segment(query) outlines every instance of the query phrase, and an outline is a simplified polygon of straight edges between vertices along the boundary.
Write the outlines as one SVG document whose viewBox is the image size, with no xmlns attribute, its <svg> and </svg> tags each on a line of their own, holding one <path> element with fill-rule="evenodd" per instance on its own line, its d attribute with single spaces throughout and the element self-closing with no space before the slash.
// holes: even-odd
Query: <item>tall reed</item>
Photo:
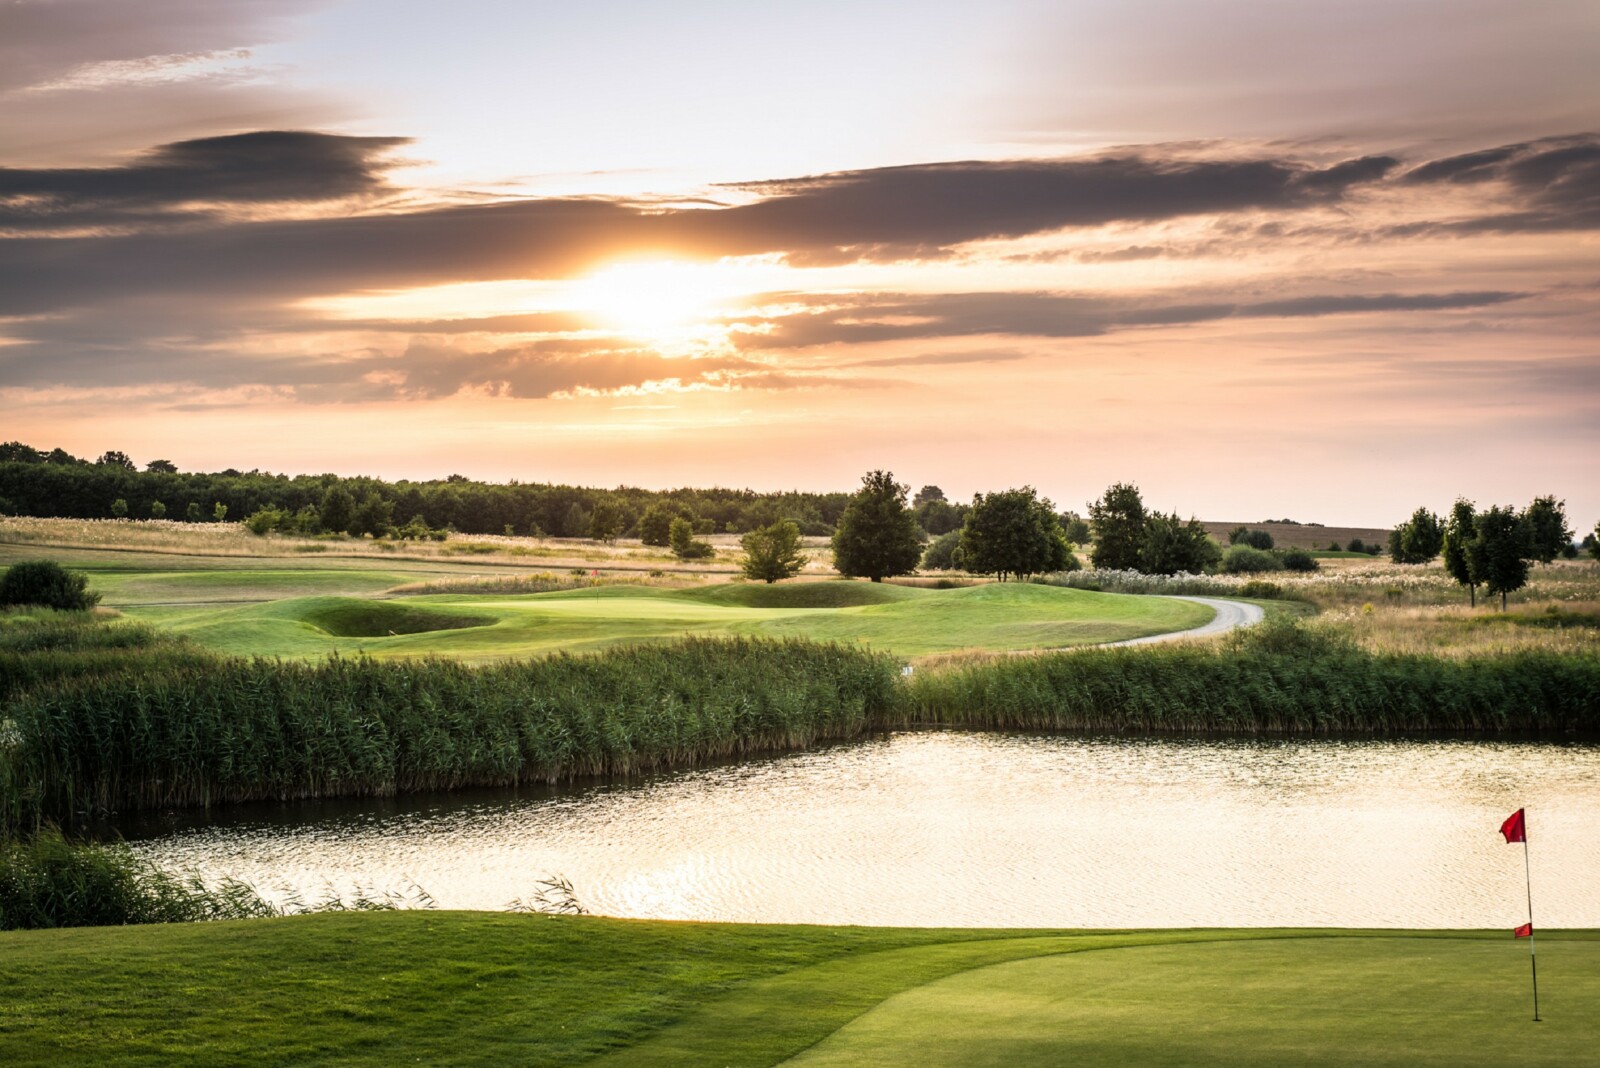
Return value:
<svg viewBox="0 0 1600 1068">
<path fill-rule="evenodd" d="M 881 654 L 802 642 L 688 639 L 679 643 L 474 667 L 447 660 L 406 662 L 336 659 L 310 664 L 218 659 L 201 666 L 174 665 L 154 674 L 131 669 L 34 689 L 12 704 L 9 760 L 15 822 L 33 814 L 64 821 L 119 810 L 264 799 L 285 799 L 551 781 L 583 775 L 624 774 L 756 751 L 802 747 L 820 739 L 858 736 L 884 717 L 897 695 L 895 661 Z"/>
</svg>

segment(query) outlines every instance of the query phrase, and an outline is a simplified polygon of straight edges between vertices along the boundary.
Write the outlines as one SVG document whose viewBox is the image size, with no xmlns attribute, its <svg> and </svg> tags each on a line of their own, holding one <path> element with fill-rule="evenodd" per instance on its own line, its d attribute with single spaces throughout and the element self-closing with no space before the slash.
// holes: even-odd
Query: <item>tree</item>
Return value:
<svg viewBox="0 0 1600 1068">
<path fill-rule="evenodd" d="M 799 526 L 791 520 L 780 520 L 774 524 L 745 534 L 740 541 L 747 556 L 741 565 L 744 574 L 747 578 L 760 580 L 770 584 L 800 573 L 808 561 L 801 550 Z"/>
<path fill-rule="evenodd" d="M 1529 546 L 1526 527 L 1513 507 L 1492 506 L 1477 517 L 1474 537 L 1468 546 L 1469 565 L 1473 573 L 1480 578 L 1488 595 L 1500 594 L 1504 612 L 1507 594 L 1522 588 L 1526 584 L 1529 568 Z"/>
<path fill-rule="evenodd" d="M 348 532 L 354 518 L 355 504 L 353 497 L 345 487 L 336 484 L 327 488 L 322 495 L 319 511 L 323 527 L 329 531 Z"/>
<path fill-rule="evenodd" d="M 895 483 L 891 472 L 875 470 L 863 476 L 861 489 L 851 498 L 839 520 L 832 541 L 835 569 L 847 577 L 867 577 L 873 582 L 914 571 L 921 557 L 921 542 L 915 520 L 906 503 L 909 487 Z"/>
<path fill-rule="evenodd" d="M 709 543 L 695 540 L 693 526 L 685 519 L 677 518 L 672 521 L 669 531 L 669 544 L 675 555 L 682 560 L 706 559 L 713 556 L 715 550 Z"/>
<path fill-rule="evenodd" d="M 375 490 L 368 490 L 357 507 L 351 521 L 349 533 L 356 535 L 370 534 L 374 537 L 380 537 L 387 533 L 393 524 L 393 502 L 384 498 Z"/>
<path fill-rule="evenodd" d="M 1053 505 L 1048 499 L 1039 498 L 1031 485 L 990 494 L 976 494 L 962 531 L 961 544 L 965 569 L 979 573 L 993 573 L 1003 582 L 1009 574 L 1023 580 L 1031 574 L 1075 570 L 1079 565 L 1069 548 Z"/>
<path fill-rule="evenodd" d="M 1469 589 L 1470 604 L 1475 608 L 1477 587 L 1482 581 L 1473 570 L 1470 546 L 1476 532 L 1475 504 L 1464 499 L 1457 499 L 1443 527 L 1442 548 L 1443 563 L 1446 570 L 1457 583 Z"/>
<path fill-rule="evenodd" d="M 190 522 L 197 523 L 202 521 L 203 517 L 200 505 L 197 501 L 191 501 L 186 505 L 185 516 L 185 521 Z"/>
<path fill-rule="evenodd" d="M 1192 518 L 1186 522 L 1179 519 L 1176 513 L 1165 515 L 1154 513 L 1146 518 L 1138 570 L 1150 574 L 1202 573 L 1217 564 L 1222 554 L 1221 548 L 1209 536 L 1197 519 Z"/>
<path fill-rule="evenodd" d="M 1076 546 L 1086 545 L 1091 541 L 1092 535 L 1089 524 L 1077 512 L 1068 511 L 1061 513 L 1059 518 L 1064 534 L 1069 544 Z"/>
<path fill-rule="evenodd" d="M 219 523 L 225 521 L 227 515 L 229 510 L 227 504 L 218 501 L 214 503 L 213 514 L 214 520 Z"/>
<path fill-rule="evenodd" d="M 1133 570 L 1138 568 L 1140 554 L 1143 544 L 1146 513 L 1139 491 L 1135 485 L 1118 483 L 1107 489 L 1101 499 L 1088 505 L 1094 538 L 1091 561 L 1096 568 Z"/>
<path fill-rule="evenodd" d="M 921 570 L 961 570 L 966 557 L 961 547 L 962 531 L 949 531 L 935 538 L 925 549 L 920 564 Z"/>
<path fill-rule="evenodd" d="M 1361 538 L 1356 537 L 1351 539 L 1347 547 L 1347 551 L 1363 553 L 1367 552 L 1367 549 Z"/>
<path fill-rule="evenodd" d="M 638 528 L 641 541 L 647 545 L 664 547 L 669 545 L 670 527 L 674 518 L 681 518 L 693 522 L 693 513 L 683 505 L 672 502 L 658 502 L 649 505 L 639 519 Z"/>
<path fill-rule="evenodd" d="M 150 505 L 150 517 L 157 520 L 165 518 L 167 510 L 163 502 L 159 500 L 153 500 Z"/>
<path fill-rule="evenodd" d="M 0 462 L 40 463 L 44 461 L 44 454 L 20 441 L 0 443 Z"/>
<path fill-rule="evenodd" d="M 129 471 L 137 471 L 136 465 L 125 453 L 115 450 L 108 450 L 95 461 L 96 465 L 114 467 Z"/>
<path fill-rule="evenodd" d="M 1522 515 L 1531 558 L 1545 564 L 1552 562 L 1571 543 L 1572 533 L 1566 522 L 1565 503 L 1551 496 L 1535 498 Z"/>
<path fill-rule="evenodd" d="M 146 472 L 153 473 L 178 474 L 178 467 L 171 461 L 164 459 L 156 459 L 147 463 L 146 468 Z"/>
<path fill-rule="evenodd" d="M 1600 560 L 1600 522 L 1597 522 L 1595 530 L 1585 537 L 1586 546 L 1590 554 L 1598 560 Z"/>
<path fill-rule="evenodd" d="M 942 499 L 931 499 L 915 507 L 914 512 L 916 521 L 921 528 L 930 535 L 939 536 L 956 530 L 961 526 L 963 519 L 961 510 Z"/>
<path fill-rule="evenodd" d="M 1438 556 L 1443 548 L 1444 527 L 1437 515 L 1423 507 L 1417 509 L 1409 519 L 1391 531 L 1388 541 L 1390 557 L 1394 562 L 1404 564 L 1424 564 Z"/>
<path fill-rule="evenodd" d="M 110 506 L 111 515 L 115 518 L 120 519 L 125 518 L 128 514 L 129 508 L 126 499 L 120 498 L 113 500 Z"/>
<path fill-rule="evenodd" d="M 925 504 L 932 501 L 947 501 L 946 495 L 940 487 L 933 485 L 925 485 L 920 489 L 912 500 L 913 509 L 919 509 Z"/>
<path fill-rule="evenodd" d="M 1239 526 L 1230 531 L 1228 537 L 1230 545 L 1245 545 L 1265 551 L 1270 550 L 1274 547 L 1274 540 L 1271 534 L 1267 531 Z"/>
<path fill-rule="evenodd" d="M 570 538 L 584 537 L 588 534 L 590 526 L 590 515 L 580 502 L 574 500 L 567 510 L 561 524 L 561 532 L 563 536 Z"/>
<path fill-rule="evenodd" d="M 21 561 L 11 566 L 0 578 L 0 606 L 21 605 L 34 605 L 65 611 L 87 611 L 100 601 L 100 594 L 87 592 L 87 576 L 76 572 L 69 572 L 53 560 Z"/>
<path fill-rule="evenodd" d="M 1283 561 L 1273 554 L 1246 544 L 1238 544 L 1230 547 L 1223 555 L 1221 561 L 1221 570 L 1226 573 L 1257 573 L 1281 570 L 1285 567 Z"/>
<path fill-rule="evenodd" d="M 616 502 L 608 498 L 601 498 L 595 505 L 590 517 L 589 528 L 589 536 L 594 540 L 609 543 L 613 542 L 623 529 L 624 521 L 621 509 Z"/>
</svg>

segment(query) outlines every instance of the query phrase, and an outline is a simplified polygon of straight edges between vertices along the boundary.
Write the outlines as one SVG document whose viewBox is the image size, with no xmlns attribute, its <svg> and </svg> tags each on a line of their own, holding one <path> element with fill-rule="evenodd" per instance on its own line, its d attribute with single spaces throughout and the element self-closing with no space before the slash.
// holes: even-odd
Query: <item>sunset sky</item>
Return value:
<svg viewBox="0 0 1600 1068">
<path fill-rule="evenodd" d="M 1346 0 L 853 2 L 245 0 L 0 0 L 0 440 L 174 460 L 180 467 L 640 485 L 850 489 L 868 467 L 960 497 L 1026 483 L 1074 509 L 1115 481 L 1137 481 L 1150 504 L 1203 518 L 1386 525 L 1464 494 L 1484 504 L 1562 496 L 1580 533 L 1600 518 L 1600 10 L 1594 0 Z"/>
</svg>

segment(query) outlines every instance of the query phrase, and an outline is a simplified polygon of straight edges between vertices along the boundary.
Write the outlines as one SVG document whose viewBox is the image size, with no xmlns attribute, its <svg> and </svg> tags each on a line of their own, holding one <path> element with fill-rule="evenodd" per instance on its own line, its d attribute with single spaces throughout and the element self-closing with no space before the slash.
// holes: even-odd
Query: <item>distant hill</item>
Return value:
<svg viewBox="0 0 1600 1068">
<path fill-rule="evenodd" d="M 1387 545 L 1389 530 L 1381 528 L 1346 527 L 1277 522 L 1219 521 L 1201 521 L 1208 533 L 1226 546 L 1229 531 L 1241 526 L 1265 531 L 1272 536 L 1276 547 L 1315 549 L 1327 549 L 1331 542 L 1338 542 L 1341 548 L 1346 548 L 1352 538 L 1358 538 L 1367 544 Z"/>
</svg>

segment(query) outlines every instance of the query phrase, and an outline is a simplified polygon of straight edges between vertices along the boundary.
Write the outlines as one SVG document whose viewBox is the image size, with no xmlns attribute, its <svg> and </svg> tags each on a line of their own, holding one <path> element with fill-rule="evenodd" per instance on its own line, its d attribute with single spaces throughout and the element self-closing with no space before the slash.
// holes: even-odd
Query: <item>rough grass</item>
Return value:
<svg viewBox="0 0 1600 1068">
<path fill-rule="evenodd" d="M 1129 933 L 752 926 L 467 913 L 397 912 L 133 928 L 0 934 L 0 992 L 6 1006 L 0 1061 L 9 1065 L 218 1063 L 384 1065 L 400 1063 L 681 1066 L 777 1064 L 804 1052 L 838 1058 L 837 1045 L 896 1030 L 923 1063 L 1065 1064 L 1585 1064 L 1600 1038 L 1600 1018 L 1588 1010 L 1600 993 L 1600 944 L 1591 932 L 1541 933 L 1546 1023 L 1526 1022 L 1526 949 L 1503 932 L 1163 931 Z M 937 1041 L 985 1037 L 957 1050 L 977 1060 L 942 1059 Z M 903 1063 L 864 1055 L 838 1063 Z M 1077 1035 L 1060 1026 L 1076 1006 Z M 1372 1057 L 1341 1062 L 1344 1049 Z M 906 1008 L 926 1004 L 952 1016 Z"/>
</svg>

